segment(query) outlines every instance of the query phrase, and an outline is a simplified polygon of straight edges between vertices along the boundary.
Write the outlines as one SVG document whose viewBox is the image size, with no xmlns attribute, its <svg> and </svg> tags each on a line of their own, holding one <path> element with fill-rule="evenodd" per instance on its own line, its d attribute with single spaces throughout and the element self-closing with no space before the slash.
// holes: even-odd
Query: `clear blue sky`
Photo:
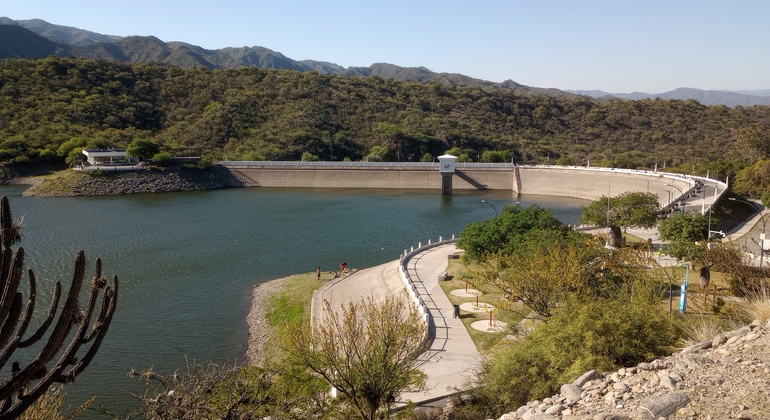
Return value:
<svg viewBox="0 0 770 420">
<path fill-rule="evenodd" d="M 636 91 L 659 93 L 679 87 L 722 90 L 770 89 L 770 0 L 641 0 L 570 1 L 542 0 L 438 1 L 402 0 L 368 1 L 277 0 L 269 1 L 230 0 L 207 1 L 126 0 L 0 0 L 0 15 L 17 20 L 39 18 L 49 22 L 114 35 L 153 35 L 164 41 L 181 41 L 211 49 L 247 46 L 263 46 L 296 60 L 309 59 L 332 62 L 347 67 L 384 62 L 406 67 L 423 66 L 435 72 L 449 72 L 497 82 L 509 79 L 530 86 L 564 89 L 595 89 L 618 93 Z"/>
</svg>

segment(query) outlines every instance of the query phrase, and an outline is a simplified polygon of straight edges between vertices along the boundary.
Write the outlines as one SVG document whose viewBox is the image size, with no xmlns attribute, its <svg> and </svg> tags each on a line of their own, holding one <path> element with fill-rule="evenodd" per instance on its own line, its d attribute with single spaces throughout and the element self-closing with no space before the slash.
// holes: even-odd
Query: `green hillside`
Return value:
<svg viewBox="0 0 770 420">
<path fill-rule="evenodd" d="M 691 100 L 599 101 L 585 97 L 558 97 L 505 90 L 393 81 L 375 77 L 350 77 L 248 67 L 235 69 L 181 68 L 158 64 L 124 64 L 93 60 L 49 57 L 41 60 L 9 59 L 0 62 L 0 161 L 13 163 L 62 162 L 75 146 L 125 146 L 134 139 L 150 139 L 170 150 L 195 149 L 218 158 L 241 159 L 296 160 L 307 151 L 323 160 L 362 159 L 376 146 L 386 149 L 385 160 L 415 161 L 432 158 L 452 148 L 462 149 L 464 159 L 474 161 L 506 156 L 483 151 L 507 151 L 517 163 L 562 164 L 647 168 L 658 167 L 705 174 L 707 165 L 729 174 L 751 162 L 736 146 L 742 133 L 770 126 L 770 106 L 739 107 L 705 106 Z"/>
</svg>

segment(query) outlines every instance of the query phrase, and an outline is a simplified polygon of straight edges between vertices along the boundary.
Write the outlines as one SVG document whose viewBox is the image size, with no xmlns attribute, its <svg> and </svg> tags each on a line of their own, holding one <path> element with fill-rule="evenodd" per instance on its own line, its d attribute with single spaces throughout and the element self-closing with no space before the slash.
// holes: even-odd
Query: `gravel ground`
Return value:
<svg viewBox="0 0 770 420">
<path fill-rule="evenodd" d="M 269 339 L 271 330 L 267 323 L 266 312 L 269 307 L 270 298 L 285 288 L 287 283 L 287 278 L 281 278 L 258 284 L 253 287 L 252 298 L 252 305 L 247 317 L 247 321 L 249 332 L 248 346 L 246 356 L 249 365 L 257 365 L 263 360 L 264 354 L 262 350 Z"/>
</svg>

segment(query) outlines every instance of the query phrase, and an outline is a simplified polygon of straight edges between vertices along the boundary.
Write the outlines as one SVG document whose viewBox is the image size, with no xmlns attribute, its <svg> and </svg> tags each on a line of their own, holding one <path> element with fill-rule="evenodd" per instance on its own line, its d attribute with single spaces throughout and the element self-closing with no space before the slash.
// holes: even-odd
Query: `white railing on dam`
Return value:
<svg viewBox="0 0 770 420">
<path fill-rule="evenodd" d="M 430 339 L 429 331 L 431 330 L 433 321 L 431 317 L 427 306 L 421 296 L 414 282 L 410 277 L 407 266 L 410 259 L 414 256 L 431 248 L 456 242 L 457 240 L 453 234 L 450 239 L 444 239 L 440 236 L 435 243 L 430 238 L 424 246 L 422 242 L 419 242 L 417 247 L 412 246 L 409 251 L 405 250 L 400 258 L 399 267 L 399 274 L 413 302 L 416 306 L 426 327 L 426 333 L 422 340 L 425 345 Z"/>
<path fill-rule="evenodd" d="M 379 168 L 409 168 L 434 169 L 438 171 L 439 167 L 439 162 L 364 162 L 342 161 L 222 161 L 218 164 L 227 167 L 279 167 L 302 168 L 332 168 L 336 169 L 349 168 L 362 168 L 366 169 Z M 515 164 L 505 163 L 456 163 L 456 168 L 514 168 Z"/>
</svg>

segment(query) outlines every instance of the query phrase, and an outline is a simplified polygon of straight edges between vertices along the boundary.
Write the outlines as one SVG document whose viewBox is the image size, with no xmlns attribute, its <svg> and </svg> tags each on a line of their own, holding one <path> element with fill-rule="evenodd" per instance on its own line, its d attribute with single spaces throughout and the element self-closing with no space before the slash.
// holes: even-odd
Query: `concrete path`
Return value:
<svg viewBox="0 0 770 420">
<path fill-rule="evenodd" d="M 428 249 L 416 255 L 407 261 L 407 271 L 428 308 L 432 321 L 433 328 L 430 333 L 433 339 L 428 350 L 420 356 L 421 369 L 427 376 L 426 390 L 421 392 L 403 393 L 400 401 L 405 402 L 410 400 L 416 403 L 434 400 L 453 393 L 460 389 L 465 389 L 473 371 L 478 368 L 481 358 L 476 348 L 460 318 L 453 318 L 453 306 L 439 285 L 438 274 L 445 272 L 448 264 L 448 255 L 455 253 L 457 249 L 453 243 Z"/>
<path fill-rule="evenodd" d="M 426 391 L 401 394 L 400 403 L 410 401 L 417 403 L 435 400 L 455 392 L 455 389 L 463 389 L 480 360 L 480 356 L 466 329 L 459 318 L 453 318 L 453 307 L 439 285 L 438 274 L 446 271 L 448 260 L 447 256 L 457 250 L 453 244 L 429 248 L 407 260 L 407 269 L 418 290 L 429 310 L 433 327 L 430 332 L 432 339 L 429 349 L 419 357 L 420 370 L 427 375 Z M 399 261 L 397 260 L 374 267 L 360 270 L 341 278 L 331 281 L 318 290 L 313 296 L 312 311 L 313 320 L 321 320 L 324 315 L 324 300 L 329 301 L 334 309 L 351 302 L 357 302 L 369 296 L 379 297 L 401 293 L 408 298 L 398 270 Z"/>
</svg>

